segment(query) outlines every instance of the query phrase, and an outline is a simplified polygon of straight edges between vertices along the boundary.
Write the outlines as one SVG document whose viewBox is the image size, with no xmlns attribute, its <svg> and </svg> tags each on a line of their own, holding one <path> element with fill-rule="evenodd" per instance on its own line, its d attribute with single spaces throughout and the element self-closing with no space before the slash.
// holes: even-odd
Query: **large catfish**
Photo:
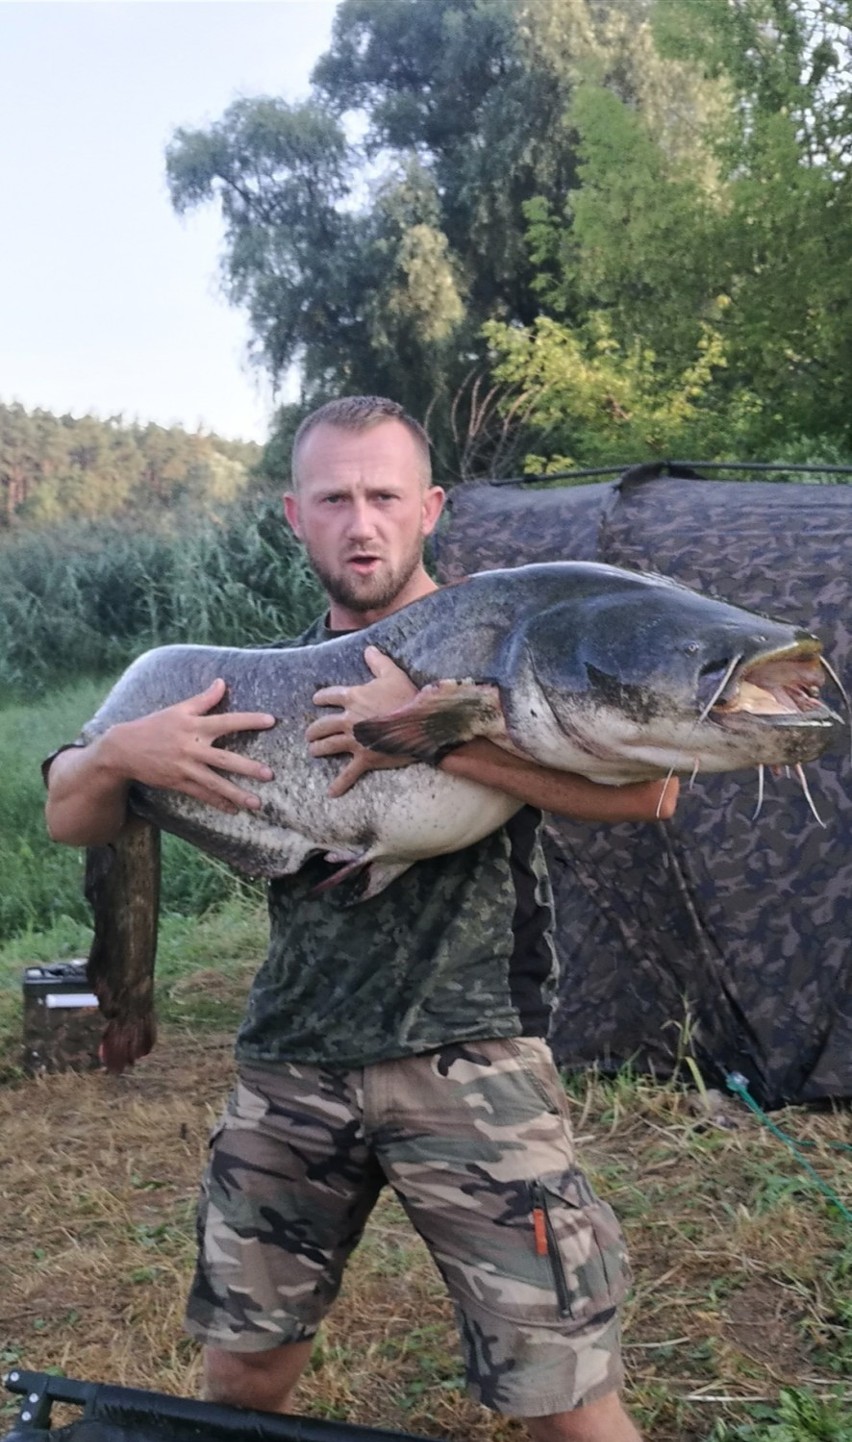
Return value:
<svg viewBox="0 0 852 1442">
<path fill-rule="evenodd" d="M 842 722 L 819 698 L 824 666 L 819 639 L 793 625 L 772 621 L 698 594 L 665 578 L 588 563 L 554 563 L 479 574 L 427 596 L 366 629 L 312 648 L 247 650 L 174 645 L 147 652 L 126 671 L 82 734 L 89 741 L 113 724 L 137 718 L 205 690 L 217 676 L 227 681 L 226 709 L 272 712 L 276 727 L 227 739 L 227 746 L 267 763 L 276 775 L 270 783 L 249 782 L 263 802 L 258 811 L 227 814 L 181 794 L 135 785 L 130 791 L 131 820 L 116 845 L 89 853 L 86 889 L 96 914 L 89 977 L 108 1021 L 102 1050 L 107 1066 L 118 1071 L 151 1048 L 154 1037 L 152 993 L 156 927 L 157 850 L 150 824 L 177 834 L 249 875 L 275 877 L 293 873 L 313 854 L 340 864 L 329 885 L 344 881 L 352 901 L 370 899 L 419 859 L 465 847 L 502 825 L 519 805 L 510 797 L 440 771 L 432 764 L 450 749 L 477 735 L 538 762 L 612 785 L 699 769 L 714 772 L 767 764 L 800 766 L 822 754 Z M 369 642 L 393 659 L 421 689 L 417 697 L 394 715 L 359 724 L 358 739 L 377 750 L 415 756 L 417 765 L 369 773 L 340 799 L 329 800 L 326 791 L 342 760 L 310 758 L 303 731 L 316 715 L 311 696 L 321 686 L 361 683 L 370 677 L 362 656 Z"/>
</svg>

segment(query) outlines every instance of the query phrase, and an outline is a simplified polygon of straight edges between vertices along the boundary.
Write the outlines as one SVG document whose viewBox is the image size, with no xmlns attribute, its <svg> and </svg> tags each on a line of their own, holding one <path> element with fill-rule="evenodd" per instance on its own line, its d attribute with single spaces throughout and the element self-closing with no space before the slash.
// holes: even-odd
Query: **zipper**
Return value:
<svg viewBox="0 0 852 1442">
<path fill-rule="evenodd" d="M 559 1311 L 561 1316 L 568 1317 L 572 1315 L 571 1298 L 549 1208 L 547 1193 L 538 1180 L 531 1182 L 533 1228 L 536 1254 L 549 1257 Z"/>
</svg>

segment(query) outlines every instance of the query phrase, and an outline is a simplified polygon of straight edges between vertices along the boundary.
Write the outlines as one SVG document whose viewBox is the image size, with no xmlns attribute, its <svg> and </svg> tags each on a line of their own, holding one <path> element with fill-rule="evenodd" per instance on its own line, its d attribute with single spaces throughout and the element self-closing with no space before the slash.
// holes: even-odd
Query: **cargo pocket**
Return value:
<svg viewBox="0 0 852 1442">
<path fill-rule="evenodd" d="M 613 1312 L 626 1293 L 630 1280 L 625 1244 L 618 1222 L 610 1206 L 596 1196 L 582 1172 L 573 1169 L 539 1178 L 530 1183 L 532 1228 L 536 1254 L 548 1258 L 558 1314 L 563 1319 L 583 1325 Z"/>
<path fill-rule="evenodd" d="M 563 1084 L 549 1051 L 543 1049 L 542 1044 L 536 1038 L 509 1038 L 505 1044 L 508 1052 L 519 1062 L 522 1074 L 541 1102 L 547 1113 L 567 1119 L 569 1105 Z"/>
</svg>

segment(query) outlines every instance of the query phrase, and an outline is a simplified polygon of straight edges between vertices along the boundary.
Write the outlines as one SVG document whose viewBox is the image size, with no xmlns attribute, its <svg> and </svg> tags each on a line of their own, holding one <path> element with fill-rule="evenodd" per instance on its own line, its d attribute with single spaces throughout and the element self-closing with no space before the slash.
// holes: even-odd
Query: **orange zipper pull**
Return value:
<svg viewBox="0 0 852 1442">
<path fill-rule="evenodd" d="M 548 1256 L 548 1246 L 544 1209 L 538 1205 L 533 1208 L 532 1215 L 536 1254 L 540 1256 Z"/>
</svg>

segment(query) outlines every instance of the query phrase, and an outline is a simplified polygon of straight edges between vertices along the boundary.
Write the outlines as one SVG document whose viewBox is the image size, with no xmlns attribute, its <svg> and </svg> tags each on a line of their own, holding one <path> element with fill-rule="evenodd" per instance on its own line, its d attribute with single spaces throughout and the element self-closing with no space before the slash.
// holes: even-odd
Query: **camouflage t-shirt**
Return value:
<svg viewBox="0 0 852 1442">
<path fill-rule="evenodd" d="M 346 884 L 314 896 L 311 890 L 335 869 L 320 858 L 311 859 L 295 876 L 271 882 L 269 890 L 271 936 L 268 956 L 255 978 L 237 1041 L 237 1058 L 246 1064 L 294 1061 L 350 1067 L 432 1049 L 455 1041 L 546 1034 L 555 988 L 551 887 L 539 838 L 540 812 L 525 806 L 501 829 L 464 850 L 418 862 L 375 897 L 349 906 Z M 316 644 L 334 637 L 321 619 L 290 645 Z"/>
</svg>

